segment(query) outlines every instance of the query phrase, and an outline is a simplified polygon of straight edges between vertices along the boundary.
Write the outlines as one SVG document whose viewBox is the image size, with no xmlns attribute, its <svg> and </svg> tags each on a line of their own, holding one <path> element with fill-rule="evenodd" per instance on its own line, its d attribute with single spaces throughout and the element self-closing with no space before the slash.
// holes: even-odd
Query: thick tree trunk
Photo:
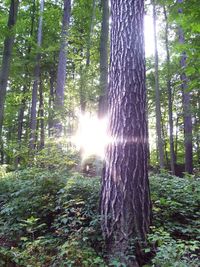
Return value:
<svg viewBox="0 0 200 267">
<path fill-rule="evenodd" d="M 67 48 L 68 42 L 67 44 L 68 29 L 70 20 L 71 6 L 71 0 L 64 0 L 64 6 L 63 17 L 62 26 L 61 39 L 61 43 L 59 55 L 59 60 L 58 64 L 57 77 L 56 94 L 55 103 L 55 110 L 56 114 L 55 115 L 56 117 L 54 123 L 54 128 L 55 136 L 60 137 L 62 133 L 62 124 L 61 120 L 64 106 L 64 93 L 66 77 L 66 73 L 67 53 Z"/>
<path fill-rule="evenodd" d="M 169 30 L 168 19 L 166 9 L 164 5 L 164 15 L 166 24 L 165 31 L 165 38 L 166 56 L 167 68 L 167 82 L 168 100 L 168 108 L 169 126 L 169 133 L 170 151 L 170 166 L 172 175 L 176 174 L 175 173 L 175 159 L 174 146 L 173 127 L 173 111 L 172 92 L 171 84 L 170 71 L 170 61 L 169 42 L 168 38 Z"/>
<path fill-rule="evenodd" d="M 192 140 L 192 120 L 190 102 L 190 92 L 188 91 L 187 78 L 186 74 L 185 74 L 184 70 L 186 67 L 186 52 L 182 52 L 180 63 L 181 69 L 181 73 L 180 77 L 182 82 L 181 86 L 183 98 L 183 109 L 184 129 L 184 135 L 185 155 L 185 172 L 187 172 L 191 174 L 193 171 L 193 161 Z M 183 45 L 185 42 L 183 30 L 180 26 L 179 28 L 179 43 Z M 178 3 L 183 3 L 183 0 L 178 0 Z M 181 8 L 179 8 L 179 13 L 183 12 Z"/>
<path fill-rule="evenodd" d="M 34 151 L 36 144 L 36 134 L 37 114 L 37 107 L 36 109 L 37 103 L 38 86 L 40 75 L 40 60 L 41 56 L 39 52 L 36 57 L 36 63 L 34 71 L 34 80 L 32 92 L 32 99 L 31 112 L 30 131 L 30 137 L 29 146 L 31 153 Z M 42 32 L 43 16 L 44 4 L 44 0 L 41 0 L 40 5 L 40 13 L 38 30 L 37 41 L 38 48 L 40 48 L 42 43 Z"/>
<path fill-rule="evenodd" d="M 156 11 L 155 2 L 154 0 L 152 1 L 153 5 L 153 19 L 154 35 L 155 53 L 155 87 L 156 105 L 156 128 L 157 138 L 158 148 L 159 160 L 159 164 L 161 169 L 164 169 L 164 147 L 163 149 L 164 144 L 163 139 L 161 125 L 161 116 L 160 97 L 159 81 L 158 66 L 158 55 L 157 42 L 156 23 Z"/>
<path fill-rule="evenodd" d="M 100 89 L 99 108 L 98 113 L 100 118 L 104 117 L 106 113 L 107 109 L 107 98 L 108 78 L 108 50 L 109 30 L 109 7 L 108 0 L 101 0 L 102 8 L 102 22 L 101 27 L 100 46 Z"/>
<path fill-rule="evenodd" d="M 111 32 L 111 37 L 110 82 L 108 95 L 109 111 L 109 133 L 111 141 L 107 148 L 104 166 L 102 181 L 101 201 L 100 205 L 102 220 L 102 229 L 105 239 L 109 256 L 118 257 L 120 261 L 128 266 L 138 266 L 133 249 L 140 241 L 144 241 L 149 228 L 151 211 L 148 177 L 148 169 L 147 165 L 148 157 L 148 138 L 147 129 L 146 106 L 145 69 L 144 43 L 143 30 L 144 6 L 144 1 L 138 0 L 133 1 L 129 0 L 111 0 L 111 17 L 112 21 Z M 131 253 L 133 257 L 127 257 Z"/>
</svg>

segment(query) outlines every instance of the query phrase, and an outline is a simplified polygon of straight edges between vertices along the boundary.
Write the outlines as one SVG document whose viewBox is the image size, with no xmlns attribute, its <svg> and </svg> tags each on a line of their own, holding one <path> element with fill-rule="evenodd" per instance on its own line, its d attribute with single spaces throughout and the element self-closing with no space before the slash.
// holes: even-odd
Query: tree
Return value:
<svg viewBox="0 0 200 267">
<path fill-rule="evenodd" d="M 40 62 L 41 56 L 40 51 L 39 51 L 36 56 L 36 64 L 34 70 L 34 80 L 32 92 L 32 101 L 31 110 L 30 133 L 30 139 L 29 143 L 30 151 L 34 150 L 35 149 L 36 135 L 37 115 L 37 110 L 36 105 L 37 107 L 37 101 L 38 87 L 40 75 Z M 42 39 L 42 32 L 43 16 L 44 4 L 44 0 L 41 0 L 40 3 L 40 13 L 38 29 L 37 38 L 37 43 L 38 49 L 41 49 Z"/>
<path fill-rule="evenodd" d="M 157 140 L 159 159 L 159 164 L 161 169 L 164 169 L 164 152 L 163 143 L 164 145 L 163 139 L 161 121 L 161 116 L 160 97 L 159 81 L 159 77 L 158 58 L 158 54 L 157 41 L 156 22 L 156 10 L 155 1 L 153 0 L 153 17 L 154 35 L 155 53 L 154 58 L 155 56 L 155 87 L 156 105 L 156 126 Z"/>
<path fill-rule="evenodd" d="M 55 133 L 57 136 L 61 136 L 62 130 L 61 116 L 63 111 L 64 103 L 64 92 L 66 76 L 66 67 L 67 59 L 66 55 L 67 51 L 67 44 L 68 28 L 70 19 L 71 5 L 71 0 L 65 0 L 64 3 L 63 19 L 62 23 L 61 42 L 59 56 L 58 68 L 57 73 L 57 80 L 56 91 L 55 106 L 56 116 L 59 116 L 59 118 L 57 117 L 54 123 Z"/>
<path fill-rule="evenodd" d="M 184 129 L 184 136 L 185 156 L 185 172 L 187 172 L 191 174 L 193 171 L 193 162 L 192 135 L 192 120 L 190 103 L 191 99 L 189 90 L 188 89 L 188 81 L 187 76 L 185 72 L 186 64 L 186 53 L 184 50 L 181 55 L 180 63 L 181 69 L 180 80 L 181 78 L 181 86 L 183 98 L 183 109 Z M 179 43 L 183 46 L 185 42 L 183 29 L 179 26 L 178 32 L 179 36 Z M 179 13 L 181 14 L 183 13 L 182 8 L 179 8 Z M 183 0 L 178 0 L 178 3 L 183 3 Z"/>
<path fill-rule="evenodd" d="M 102 220 L 102 229 L 105 239 L 108 253 L 110 258 L 114 257 L 118 257 L 120 261 L 128 266 L 138 266 L 137 260 L 134 255 L 129 256 L 133 250 L 133 246 L 139 250 L 141 242 L 145 240 L 150 225 L 151 209 L 149 188 L 147 163 L 148 159 L 148 135 L 147 130 L 146 107 L 145 68 L 144 43 L 143 30 L 144 6 L 144 1 L 134 0 L 111 0 L 111 18 L 112 22 L 111 29 L 110 80 L 108 95 L 108 104 L 109 124 L 108 131 L 111 141 L 107 148 L 103 172 L 102 181 L 101 200 L 100 205 Z"/>
<path fill-rule="evenodd" d="M 174 176 L 175 172 L 175 156 L 174 147 L 173 128 L 173 112 L 172 93 L 171 83 L 170 74 L 170 60 L 169 41 L 168 37 L 169 33 L 169 29 L 167 13 L 165 5 L 163 8 L 163 11 L 165 19 L 166 24 L 165 29 L 165 39 L 166 55 L 167 73 L 167 82 L 168 100 L 168 108 L 169 126 L 169 133 L 170 151 L 170 162 L 171 172 Z"/>
<path fill-rule="evenodd" d="M 106 100 L 108 81 L 108 50 L 109 30 L 109 7 L 108 0 L 103 0 L 101 1 L 102 7 L 102 22 L 101 27 L 100 46 L 100 90 L 99 107 L 98 114 L 99 112 L 99 117 L 103 117 L 105 114 L 107 105 Z"/>
<path fill-rule="evenodd" d="M 12 52 L 14 41 L 15 34 L 14 28 L 16 24 L 17 18 L 17 14 L 18 10 L 19 2 L 18 0 L 11 0 L 10 5 L 9 15 L 7 27 L 8 27 L 8 32 L 6 37 L 4 41 L 4 47 L 3 54 L 2 65 L 0 73 L 0 138 L 1 138 L 3 122 L 4 110 L 4 106 L 6 94 L 7 85 L 8 81 L 10 66 Z"/>
</svg>

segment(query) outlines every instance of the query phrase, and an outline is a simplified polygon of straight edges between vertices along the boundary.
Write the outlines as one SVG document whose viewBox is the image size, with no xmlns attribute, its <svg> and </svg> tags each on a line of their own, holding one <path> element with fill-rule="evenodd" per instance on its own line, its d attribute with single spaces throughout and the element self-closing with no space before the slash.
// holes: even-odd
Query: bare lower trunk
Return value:
<svg viewBox="0 0 200 267">
<path fill-rule="evenodd" d="M 109 133 L 111 141 L 107 148 L 102 179 L 101 203 L 102 229 L 106 244 L 109 258 L 118 258 L 121 264 L 123 263 L 127 266 L 138 266 L 136 255 L 142 241 L 145 242 L 146 237 L 149 227 L 151 210 L 148 177 L 148 169 L 147 165 L 148 157 L 148 135 L 147 130 L 146 107 L 145 70 L 144 42 L 143 31 L 144 1 L 139 0 L 131 1 L 126 0 L 122 1 L 111 0 L 111 17 L 112 21 L 111 32 L 110 82 L 108 95 L 109 109 Z"/>
</svg>

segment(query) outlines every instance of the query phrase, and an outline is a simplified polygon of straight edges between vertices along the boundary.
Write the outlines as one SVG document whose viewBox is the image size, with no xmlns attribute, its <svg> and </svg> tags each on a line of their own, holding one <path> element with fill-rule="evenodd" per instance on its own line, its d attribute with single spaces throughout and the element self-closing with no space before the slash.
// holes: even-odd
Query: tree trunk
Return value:
<svg viewBox="0 0 200 267">
<path fill-rule="evenodd" d="M 90 52 L 92 41 L 91 43 L 92 39 L 92 38 L 94 26 L 95 13 L 96 7 L 96 0 L 93 0 L 92 5 L 92 14 L 90 24 L 90 29 L 87 42 L 86 60 L 86 68 L 89 67 L 90 63 Z"/>
<path fill-rule="evenodd" d="M 159 160 L 159 164 L 161 169 L 164 169 L 164 150 L 163 145 L 164 145 L 163 141 L 161 125 L 161 116 L 160 97 L 159 82 L 158 63 L 158 55 L 157 42 L 156 23 L 156 11 L 155 2 L 154 0 L 152 1 L 153 5 L 153 19 L 154 35 L 155 53 L 155 86 L 156 104 L 156 128 L 157 138 L 158 148 Z"/>
<path fill-rule="evenodd" d="M 36 144 L 36 134 L 37 114 L 37 107 L 36 109 L 37 104 L 37 100 L 38 86 L 40 75 L 40 60 L 41 56 L 39 52 L 36 57 L 36 63 L 34 71 L 34 80 L 32 92 L 32 99 L 31 112 L 30 131 L 30 135 L 29 146 L 31 153 L 34 151 Z M 40 13 L 38 31 L 37 40 L 37 44 L 38 48 L 41 48 L 42 38 L 42 32 L 43 16 L 44 4 L 44 0 L 41 0 L 40 5 Z"/>
<path fill-rule="evenodd" d="M 39 94 L 39 110 L 40 126 L 40 140 L 39 149 L 43 149 L 45 144 L 45 137 L 44 120 L 44 105 L 43 88 L 43 84 L 41 79 L 40 78 Z"/>
<path fill-rule="evenodd" d="M 8 22 L 7 26 L 8 26 L 9 33 L 5 39 L 4 44 L 3 57 L 2 61 L 2 65 L 0 73 L 0 122 L 0 137 L 2 132 L 3 117 L 4 109 L 4 105 L 6 93 L 7 84 L 8 80 L 10 67 L 11 57 L 14 42 L 14 38 L 15 36 L 13 32 L 13 29 L 16 23 L 17 19 L 17 14 L 18 10 L 19 2 L 18 0 L 11 0 L 10 7 Z"/>
<path fill-rule="evenodd" d="M 111 141 L 107 148 L 104 166 L 102 181 L 101 201 L 100 205 L 102 220 L 102 229 L 105 239 L 108 253 L 110 258 L 114 257 L 118 257 L 122 265 L 123 262 L 127 266 L 138 266 L 133 249 L 138 250 L 138 243 L 145 240 L 149 228 L 151 211 L 147 164 L 148 158 L 148 142 L 146 110 L 145 66 L 143 27 L 144 11 L 144 1 L 138 0 L 133 1 L 129 0 L 111 0 L 111 17 L 112 21 L 111 32 L 111 39 L 110 80 L 108 96 L 109 110 L 109 127 L 108 131 Z"/>
<path fill-rule="evenodd" d="M 168 108 L 169 126 L 169 133 L 170 151 L 170 166 L 172 175 L 176 174 L 175 173 L 175 159 L 174 146 L 173 127 L 173 112 L 172 93 L 171 83 L 170 72 L 170 61 L 169 42 L 168 38 L 169 30 L 168 19 L 166 9 L 164 5 L 164 15 L 166 24 L 165 31 L 165 43 L 166 49 L 167 73 L 167 82 L 168 100 Z"/>
<path fill-rule="evenodd" d="M 55 103 L 55 110 L 56 114 L 55 115 L 56 117 L 54 123 L 54 128 L 55 136 L 60 137 L 62 133 L 62 124 L 61 119 L 63 111 L 64 105 L 64 93 L 66 77 L 66 72 L 67 52 L 67 43 L 68 29 L 70 20 L 71 6 L 71 0 L 64 0 L 64 8 L 62 26 L 61 39 L 61 43 L 59 55 L 59 60 L 58 64 L 57 77 L 56 94 Z"/>
<path fill-rule="evenodd" d="M 27 87 L 25 86 L 24 85 L 22 93 L 23 97 L 21 103 L 18 113 L 18 118 L 17 135 L 18 148 L 20 151 L 21 145 L 21 144 L 23 128 L 24 112 L 25 112 L 26 104 L 25 94 L 27 91 Z M 19 154 L 16 158 L 15 162 L 15 166 L 17 169 L 19 162 L 20 164 L 20 156 Z"/>
<path fill-rule="evenodd" d="M 108 50 L 109 30 L 109 7 L 108 0 L 101 0 L 102 8 L 102 22 L 101 27 L 100 46 L 100 89 L 99 108 L 98 113 L 100 118 L 104 117 L 106 113 L 107 109 L 107 97 L 108 77 Z"/>
<path fill-rule="evenodd" d="M 193 161 L 192 140 L 192 120 L 190 102 L 190 92 L 188 91 L 187 78 L 186 74 L 185 74 L 184 70 L 186 67 L 186 52 L 182 52 L 181 57 L 180 63 L 181 69 L 181 76 L 180 74 L 181 81 L 181 86 L 183 98 L 183 109 L 184 129 L 184 135 L 185 155 L 185 172 L 190 173 L 190 175 L 193 171 Z M 178 30 L 179 36 L 179 43 L 183 45 L 185 42 L 183 30 L 180 26 Z M 182 9 L 180 7 L 179 9 L 179 13 L 183 13 Z M 178 0 L 178 3 L 183 3 L 183 0 Z"/>
<path fill-rule="evenodd" d="M 4 154 L 2 150 L 3 146 L 2 141 L 2 129 L 3 125 L 4 109 L 7 85 L 9 75 L 11 58 L 14 41 L 15 34 L 13 29 L 16 24 L 17 18 L 17 14 L 18 10 L 19 2 L 18 0 L 11 0 L 9 13 L 8 24 L 7 23 L 9 33 L 8 34 L 4 41 L 3 55 L 2 64 L 0 72 L 0 147 L 1 161 L 3 161 L 3 154 Z"/>
<path fill-rule="evenodd" d="M 48 118 L 48 136 L 50 137 L 52 136 L 53 120 L 53 114 L 54 114 L 53 110 L 55 98 L 55 72 L 53 68 L 49 73 L 50 79 L 50 84 L 49 101 L 49 105 L 48 109 L 49 107 Z"/>
</svg>

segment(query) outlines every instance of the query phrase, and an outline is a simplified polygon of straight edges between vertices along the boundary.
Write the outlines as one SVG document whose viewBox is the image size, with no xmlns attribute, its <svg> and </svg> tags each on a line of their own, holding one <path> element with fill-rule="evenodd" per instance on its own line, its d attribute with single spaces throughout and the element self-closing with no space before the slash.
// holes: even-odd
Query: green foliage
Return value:
<svg viewBox="0 0 200 267">
<path fill-rule="evenodd" d="M 117 258 L 109 265 L 105 263 L 106 253 L 100 227 L 100 217 L 98 213 L 100 182 L 98 178 L 86 178 L 77 173 L 71 174 L 67 172 L 37 168 L 32 167 L 24 170 L 6 174 L 0 180 L 0 251 L 1 267 L 12 261 L 22 267 L 28 266 L 33 267 L 47 266 L 51 267 L 60 266 L 86 267 L 91 266 L 121 266 Z M 198 266 L 198 253 L 200 244 L 199 223 L 199 204 L 200 186 L 199 179 L 192 176 L 186 176 L 182 179 L 163 173 L 158 176 L 151 176 L 150 179 L 153 209 L 153 225 L 148 238 L 149 246 L 145 248 L 145 253 L 149 253 L 153 248 L 155 255 L 148 266 L 176 267 Z"/>
<path fill-rule="evenodd" d="M 151 176 L 151 187 L 153 207 L 154 217 L 154 224 L 158 227 L 163 227 L 169 232 L 173 235 L 180 237 L 187 238 L 200 238 L 200 223 L 199 219 L 200 215 L 199 209 L 200 203 L 200 187 L 199 178 L 195 179 L 190 176 L 185 177 L 184 179 L 165 174 L 158 176 Z"/>
<path fill-rule="evenodd" d="M 54 143 L 56 142 L 50 140 L 46 145 L 44 149 L 40 150 L 35 157 L 34 161 L 34 165 L 38 167 L 45 168 L 52 170 L 68 171 L 77 166 L 79 161 L 80 161 L 80 157 L 77 151 L 72 149 L 67 142 L 61 141 L 58 142 L 60 143 Z"/>
<path fill-rule="evenodd" d="M 156 243 L 158 247 L 156 252 L 156 256 L 153 258 L 152 262 L 152 266 L 173 267 L 196 267 L 198 264 L 199 260 L 196 254 L 199 248 L 200 244 L 200 242 L 195 240 L 191 240 L 173 239 L 168 232 L 165 232 L 163 228 L 152 228 L 152 233 L 150 234 L 148 238 L 151 243 Z"/>
</svg>

